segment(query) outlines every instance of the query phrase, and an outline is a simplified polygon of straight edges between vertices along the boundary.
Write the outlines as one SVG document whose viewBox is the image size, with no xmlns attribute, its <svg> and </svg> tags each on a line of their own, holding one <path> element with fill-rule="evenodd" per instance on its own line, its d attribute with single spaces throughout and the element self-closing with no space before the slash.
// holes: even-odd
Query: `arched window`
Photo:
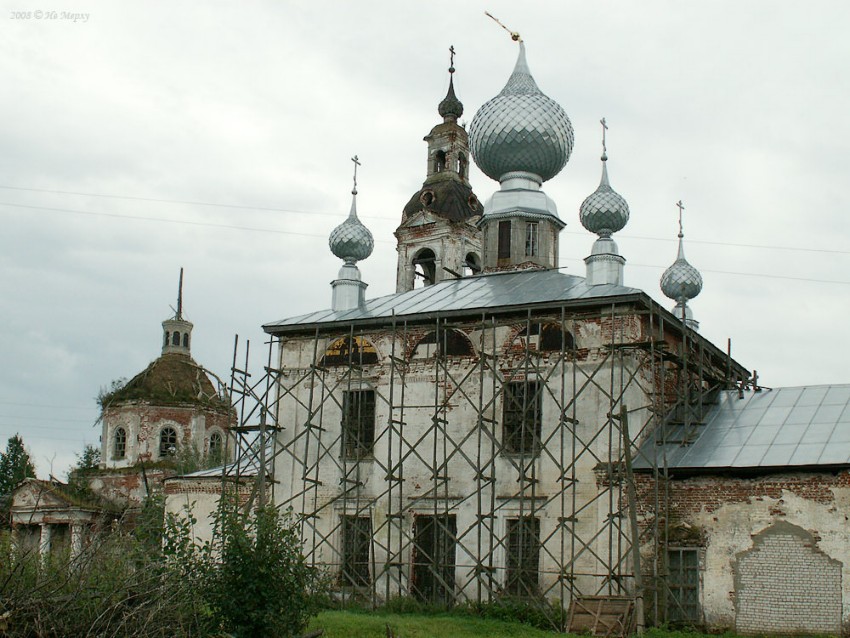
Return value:
<svg viewBox="0 0 850 638">
<path fill-rule="evenodd" d="M 481 262 L 480 257 L 475 253 L 471 252 L 466 255 L 463 265 L 463 276 L 470 276 L 481 272 Z"/>
<path fill-rule="evenodd" d="M 526 338 L 530 349 L 542 352 L 558 352 L 562 350 L 570 351 L 575 349 L 575 341 L 573 336 L 569 331 L 562 329 L 558 323 L 551 322 L 547 323 L 533 322 L 530 326 L 523 329 L 518 335 L 518 339 L 522 341 L 513 345 L 524 347 Z"/>
<path fill-rule="evenodd" d="M 159 454 L 160 458 L 172 457 L 176 455 L 177 449 L 177 434 L 173 427 L 166 427 L 161 430 L 159 440 Z"/>
<path fill-rule="evenodd" d="M 413 257 L 414 275 L 414 287 L 429 286 L 436 282 L 436 256 L 432 249 L 424 248 Z"/>
<path fill-rule="evenodd" d="M 189 334 L 188 332 L 183 334 L 183 347 L 188 348 L 189 346 Z"/>
<path fill-rule="evenodd" d="M 439 338 L 436 331 L 431 331 L 418 341 L 411 358 L 418 359 L 433 357 L 438 353 L 442 356 L 474 356 L 474 349 L 468 337 L 462 332 L 455 329 L 447 328 L 440 331 Z"/>
<path fill-rule="evenodd" d="M 223 438 L 221 433 L 217 432 L 213 432 L 209 438 L 209 446 L 208 453 L 210 457 L 217 458 L 221 458 L 223 449 Z"/>
<path fill-rule="evenodd" d="M 181 345 L 180 344 L 180 333 L 176 331 L 172 334 L 172 345 L 177 346 Z"/>
<path fill-rule="evenodd" d="M 170 334 L 167 330 L 164 335 L 164 347 L 169 345 L 169 342 Z"/>
<path fill-rule="evenodd" d="M 346 336 L 335 340 L 326 350 L 319 363 L 320 366 L 335 366 L 352 364 L 357 365 L 366 365 L 378 363 L 378 354 L 374 346 L 367 339 L 360 337 L 350 337 Z"/>
<path fill-rule="evenodd" d="M 126 446 L 127 438 L 126 431 L 122 426 L 116 429 L 114 436 L 113 449 L 113 459 L 124 459 L 126 456 Z"/>
<path fill-rule="evenodd" d="M 434 172 L 439 173 L 444 171 L 446 167 L 446 153 L 441 150 L 435 153 L 434 160 Z"/>
</svg>

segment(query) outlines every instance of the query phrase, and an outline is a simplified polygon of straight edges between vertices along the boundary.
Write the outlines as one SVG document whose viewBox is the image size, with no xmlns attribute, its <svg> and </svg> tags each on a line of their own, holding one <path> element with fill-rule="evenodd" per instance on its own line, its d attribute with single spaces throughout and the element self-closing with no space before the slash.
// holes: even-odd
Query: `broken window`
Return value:
<svg viewBox="0 0 850 638">
<path fill-rule="evenodd" d="M 509 259 L 511 254 L 511 220 L 504 220 L 499 222 L 498 227 L 498 259 Z"/>
<path fill-rule="evenodd" d="M 474 350 L 470 341 L 463 332 L 449 327 L 439 331 L 439 337 L 436 331 L 431 331 L 418 341 L 411 358 L 417 359 L 434 357 L 438 352 L 441 356 L 474 356 Z"/>
<path fill-rule="evenodd" d="M 536 381 L 510 382 L 504 386 L 503 399 L 503 448 L 505 452 L 518 454 L 529 453 L 535 453 L 539 450 L 541 431 L 542 403 L 542 393 Z"/>
<path fill-rule="evenodd" d="M 370 568 L 370 547 L 372 535 L 371 517 L 366 516 L 343 515 L 341 523 L 342 544 L 341 551 L 342 562 L 339 577 L 340 584 L 346 586 L 362 587 L 367 586 L 371 583 Z"/>
<path fill-rule="evenodd" d="M 113 454 L 113 459 L 123 459 L 126 455 L 126 446 L 127 438 L 126 431 L 122 426 L 116 429 L 114 437 Z"/>
<path fill-rule="evenodd" d="M 375 392 L 371 390 L 355 390 L 343 392 L 342 438 L 344 455 L 349 458 L 357 458 L 373 454 L 375 427 Z"/>
<path fill-rule="evenodd" d="M 335 340 L 326 350 L 319 363 L 322 367 L 328 366 L 351 365 L 366 365 L 378 363 L 378 355 L 376 350 L 369 341 L 361 337 L 350 337 L 346 336 Z"/>
<path fill-rule="evenodd" d="M 575 349 L 575 341 L 573 336 L 569 331 L 562 329 L 558 323 L 545 323 L 533 322 L 530 326 L 523 329 L 518 336 L 528 338 L 527 342 L 531 348 L 543 352 L 557 352 L 563 350 L 569 351 Z"/>
<path fill-rule="evenodd" d="M 177 434 L 174 428 L 166 427 L 161 430 L 159 440 L 159 456 L 162 458 L 175 456 L 177 449 Z"/>
<path fill-rule="evenodd" d="M 222 452 L 223 446 L 223 438 L 221 433 L 217 432 L 213 432 L 209 438 L 209 457 L 220 458 Z"/>
<path fill-rule="evenodd" d="M 535 596 L 538 592 L 538 579 L 540 544 L 540 519 L 533 517 L 526 516 L 507 520 L 507 547 L 505 591 L 508 595 L 526 597 Z"/>
<path fill-rule="evenodd" d="M 539 226 L 538 222 L 528 222 L 526 226 L 526 245 L 525 252 L 526 256 L 537 256 L 539 248 Z"/>
<path fill-rule="evenodd" d="M 701 622 L 699 603 L 699 562 L 698 558 L 699 550 L 695 548 L 670 548 L 667 553 L 669 575 L 668 579 L 667 614 L 667 622 L 674 624 L 697 624 Z"/>
<path fill-rule="evenodd" d="M 446 167 L 446 153 L 441 150 L 435 153 L 434 166 L 434 172 L 439 173 L 444 171 Z"/>
</svg>

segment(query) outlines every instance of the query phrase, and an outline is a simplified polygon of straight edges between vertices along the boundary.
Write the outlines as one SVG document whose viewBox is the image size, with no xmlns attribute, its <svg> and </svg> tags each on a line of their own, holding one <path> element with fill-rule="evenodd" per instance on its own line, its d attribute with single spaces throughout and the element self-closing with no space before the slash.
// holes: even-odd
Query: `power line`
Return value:
<svg viewBox="0 0 850 638">
<path fill-rule="evenodd" d="M 151 217 L 77 210 L 64 208 L 27 205 L 4 202 L 0 202 L 0 206 L 6 206 L 51 212 L 63 212 L 83 215 L 156 222 L 174 224 L 268 233 L 325 239 L 325 235 L 321 235 L 310 233 L 302 233 L 273 229 L 222 224 L 218 224 L 210 222 L 199 222 Z M 850 281 L 829 280 L 747 272 L 725 271 L 702 269 L 702 272 L 743 276 L 789 280 L 797 281 L 849 285 Z M 661 269 L 667 266 L 662 266 L 642 264 L 630 264 L 634 266 Z M 376 243 L 392 244 L 396 243 L 389 240 L 375 239 Z M 826 252 L 839 252 L 850 255 L 850 251 L 822 251 Z M 716 242 L 704 242 L 719 245 L 735 245 Z M 695 241 L 689 241 L 689 243 L 700 243 Z"/>
<path fill-rule="evenodd" d="M 0 185 L 0 189 L 19 191 L 91 197 L 135 201 L 211 207 L 228 209 L 295 214 L 310 216 L 328 216 L 341 218 L 345 216 L 344 211 L 334 212 L 308 211 L 294 209 L 210 202 L 191 200 L 178 200 L 163 198 L 156 198 L 59 190 L 19 187 Z M 840 250 L 820 248 L 713 241 L 689 238 L 688 244 L 720 246 L 754 249 L 791 251 L 832 254 L 850 254 L 850 250 Z M 658 237 L 621 234 L 620 238 L 649 241 L 675 242 L 675 238 Z M 393 221 L 400 218 L 392 216 L 359 215 L 365 219 L 377 219 Z M 266 232 L 283 232 L 263 229 L 253 229 L 242 227 L 221 226 L 245 230 L 262 230 Z M 567 234 L 586 236 L 588 234 L 579 231 L 563 231 Z M 174 220 L 163 220 L 158 218 L 131 217 L 137 219 L 157 220 L 178 223 Z M 17 204 L 3 203 L 14 207 Z M 84 214 L 84 211 L 72 211 Z M 53 210 L 68 210 L 66 209 L 49 209 Z"/>
</svg>

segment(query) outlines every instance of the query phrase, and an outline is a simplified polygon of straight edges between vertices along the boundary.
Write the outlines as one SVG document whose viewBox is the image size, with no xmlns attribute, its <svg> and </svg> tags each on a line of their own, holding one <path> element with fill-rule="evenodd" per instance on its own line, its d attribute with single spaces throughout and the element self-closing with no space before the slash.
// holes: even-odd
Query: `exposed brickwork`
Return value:
<svg viewBox="0 0 850 638">
<path fill-rule="evenodd" d="M 799 634 L 826 634 L 837 635 L 841 629 L 842 601 L 841 576 L 841 563 L 828 557 L 817 549 L 811 536 L 803 530 L 786 523 L 780 523 L 755 536 L 753 549 L 738 556 L 736 581 L 736 629 L 738 633 L 763 635 L 772 633 Z"/>
<path fill-rule="evenodd" d="M 780 502 L 784 490 L 808 500 L 823 504 L 834 503 L 833 488 L 850 487 L 850 472 L 844 471 L 838 473 L 789 473 L 750 478 L 711 476 L 671 480 L 668 487 L 671 518 L 685 521 L 692 515 L 703 511 L 711 513 L 727 503 L 746 502 L 771 498 Z M 652 517 L 654 510 L 654 489 L 651 474 L 637 474 L 636 480 L 639 514 L 644 518 Z M 773 514 L 781 515 L 783 510 L 779 506 Z"/>
</svg>

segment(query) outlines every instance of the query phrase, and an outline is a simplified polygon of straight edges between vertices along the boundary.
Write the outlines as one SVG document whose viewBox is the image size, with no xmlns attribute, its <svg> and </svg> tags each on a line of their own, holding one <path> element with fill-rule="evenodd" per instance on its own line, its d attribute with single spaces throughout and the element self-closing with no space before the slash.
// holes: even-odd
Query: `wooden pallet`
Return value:
<svg viewBox="0 0 850 638">
<path fill-rule="evenodd" d="M 570 607 L 567 632 L 573 634 L 587 634 L 595 636 L 614 637 L 625 637 L 635 632 L 635 599 L 628 597 L 606 596 L 581 596 L 573 599 Z"/>
</svg>

